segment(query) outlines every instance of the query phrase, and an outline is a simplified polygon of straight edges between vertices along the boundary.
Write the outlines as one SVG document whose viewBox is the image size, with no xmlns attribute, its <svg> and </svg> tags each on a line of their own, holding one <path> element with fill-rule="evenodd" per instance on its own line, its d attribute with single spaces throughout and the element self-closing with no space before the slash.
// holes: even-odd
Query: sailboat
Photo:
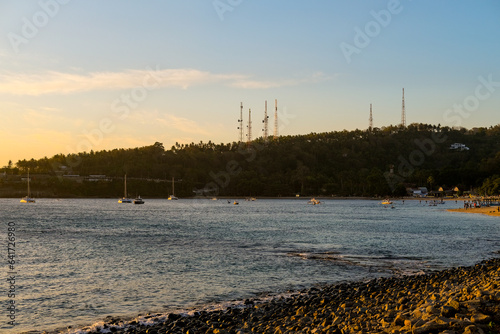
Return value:
<svg viewBox="0 0 500 334">
<path fill-rule="evenodd" d="M 28 168 L 27 185 L 27 196 L 23 197 L 20 201 L 22 203 L 35 203 L 35 199 L 30 197 L 30 181 L 29 170 Z"/>
<path fill-rule="evenodd" d="M 168 200 L 178 200 L 178 199 L 174 194 L 174 186 L 175 182 L 174 181 L 174 177 L 172 177 L 172 196 L 171 194 L 168 198 Z"/>
<path fill-rule="evenodd" d="M 126 175 L 125 173 L 124 184 L 124 197 L 118 200 L 118 203 L 132 203 L 132 199 L 128 198 L 127 195 L 127 188 L 126 179 Z"/>
</svg>

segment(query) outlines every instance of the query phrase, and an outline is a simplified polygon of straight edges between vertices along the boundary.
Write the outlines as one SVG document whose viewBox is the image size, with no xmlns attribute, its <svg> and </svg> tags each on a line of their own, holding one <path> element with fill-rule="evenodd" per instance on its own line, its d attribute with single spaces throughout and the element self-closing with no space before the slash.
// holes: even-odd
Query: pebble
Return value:
<svg viewBox="0 0 500 334">
<path fill-rule="evenodd" d="M 346 334 L 371 333 L 418 334 L 451 334 L 500 333 L 500 259 L 491 259 L 470 267 L 463 267 L 414 276 L 406 276 L 374 279 L 368 282 L 357 282 L 328 285 L 303 291 L 286 298 L 281 297 L 265 302 L 247 299 L 243 308 L 209 312 L 201 312 L 191 316 L 169 315 L 163 323 L 148 327 L 118 329 L 115 333 L 135 333 L 139 334 L 164 333 L 216 333 L 220 334 L 249 333 L 319 333 Z"/>
</svg>

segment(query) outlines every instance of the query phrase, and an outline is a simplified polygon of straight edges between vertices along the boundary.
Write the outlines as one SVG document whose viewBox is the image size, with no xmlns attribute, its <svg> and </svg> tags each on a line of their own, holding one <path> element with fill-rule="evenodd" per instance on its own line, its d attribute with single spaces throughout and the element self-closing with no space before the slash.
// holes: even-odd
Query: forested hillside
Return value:
<svg viewBox="0 0 500 334">
<path fill-rule="evenodd" d="M 211 142 L 185 145 L 177 144 L 166 150 L 161 143 L 139 148 L 59 155 L 49 158 L 25 160 L 3 167 L 0 188 L 2 197 L 16 195 L 25 189 L 20 176 L 25 176 L 29 168 L 32 179 L 32 188 L 35 195 L 44 196 L 120 196 L 123 192 L 123 176 L 127 174 L 129 192 L 133 195 L 137 193 L 145 197 L 166 197 L 170 193 L 171 179 L 175 178 L 176 195 L 183 197 L 198 195 L 257 196 L 332 196 L 367 196 L 404 195 L 406 187 L 422 186 L 431 189 L 458 187 L 461 191 L 474 189 L 485 194 L 497 194 L 500 190 L 500 125 L 488 128 L 458 129 L 422 124 L 413 124 L 405 128 L 392 126 L 370 131 L 363 130 L 334 132 L 292 136 L 283 136 L 265 143 L 262 138 L 254 141 L 249 145 L 240 143 L 216 144 Z M 98 174 L 103 180 L 87 177 Z"/>
</svg>

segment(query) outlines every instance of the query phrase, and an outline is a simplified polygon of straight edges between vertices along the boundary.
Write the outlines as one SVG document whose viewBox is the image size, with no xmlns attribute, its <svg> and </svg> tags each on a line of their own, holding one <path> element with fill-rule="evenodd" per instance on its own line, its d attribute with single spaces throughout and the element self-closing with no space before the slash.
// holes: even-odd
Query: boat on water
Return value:
<svg viewBox="0 0 500 334">
<path fill-rule="evenodd" d="M 124 204 L 128 203 L 132 203 L 132 199 L 124 197 L 124 198 L 119 199 L 118 202 L 119 203 Z"/>
<path fill-rule="evenodd" d="M 384 205 L 390 205 L 394 203 L 388 199 L 386 199 L 382 201 L 381 204 Z"/>
<path fill-rule="evenodd" d="M 31 197 L 30 190 L 30 181 L 29 170 L 28 168 L 27 179 L 27 196 L 23 197 L 20 201 L 22 203 L 35 203 L 35 199 Z"/>
<path fill-rule="evenodd" d="M 173 176 L 172 179 L 172 194 L 166 199 L 169 200 L 177 200 L 180 198 L 177 198 L 174 194 L 174 186 L 175 182 Z"/>
<path fill-rule="evenodd" d="M 142 200 L 141 196 L 139 196 L 135 199 L 134 199 L 133 203 L 136 204 L 143 204 L 145 203 L 143 199 Z"/>
<path fill-rule="evenodd" d="M 307 203 L 314 205 L 322 204 L 320 203 L 322 202 L 318 200 L 314 198 L 313 198 Z"/>
<path fill-rule="evenodd" d="M 234 201 L 233 204 L 234 205 L 239 205 L 239 202 L 238 201 Z"/>
<path fill-rule="evenodd" d="M 124 203 L 122 204 L 131 203 L 133 202 L 132 199 L 128 198 L 127 195 L 127 182 L 126 184 L 127 177 L 125 173 L 124 182 L 124 197 L 118 200 L 118 203 Z"/>
<path fill-rule="evenodd" d="M 20 201 L 22 203 L 35 203 L 35 199 L 30 197 L 31 196 L 27 196 L 23 197 Z"/>
</svg>

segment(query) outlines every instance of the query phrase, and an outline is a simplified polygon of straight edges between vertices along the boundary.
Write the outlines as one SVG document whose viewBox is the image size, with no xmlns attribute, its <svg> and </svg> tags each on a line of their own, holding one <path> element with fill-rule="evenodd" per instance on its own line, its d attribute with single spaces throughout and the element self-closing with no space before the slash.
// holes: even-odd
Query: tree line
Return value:
<svg viewBox="0 0 500 334">
<path fill-rule="evenodd" d="M 123 176 L 127 174 L 129 189 L 144 196 L 157 197 L 169 196 L 171 185 L 170 179 L 175 178 L 176 196 L 187 197 L 196 195 L 211 196 L 335 196 L 405 196 L 407 187 L 426 187 L 430 190 L 458 188 L 462 191 L 475 190 L 485 195 L 499 194 L 500 188 L 500 125 L 472 129 L 444 127 L 426 124 L 412 124 L 406 127 L 392 126 L 368 130 L 338 131 L 303 135 L 285 136 L 267 140 L 260 138 L 249 143 L 205 143 L 177 144 L 166 150 L 162 143 L 157 142 L 152 145 L 138 148 L 83 152 L 65 155 L 61 153 L 50 158 L 23 160 L 4 166 L 0 189 L 19 189 L 13 187 L 15 176 L 25 175 L 29 169 L 32 178 L 32 189 L 38 189 L 46 196 L 120 196 L 123 191 Z M 76 183 L 63 175 L 106 175 L 110 180 L 94 182 L 85 181 Z M 456 148 L 451 148 L 454 143 L 464 144 Z"/>
</svg>

